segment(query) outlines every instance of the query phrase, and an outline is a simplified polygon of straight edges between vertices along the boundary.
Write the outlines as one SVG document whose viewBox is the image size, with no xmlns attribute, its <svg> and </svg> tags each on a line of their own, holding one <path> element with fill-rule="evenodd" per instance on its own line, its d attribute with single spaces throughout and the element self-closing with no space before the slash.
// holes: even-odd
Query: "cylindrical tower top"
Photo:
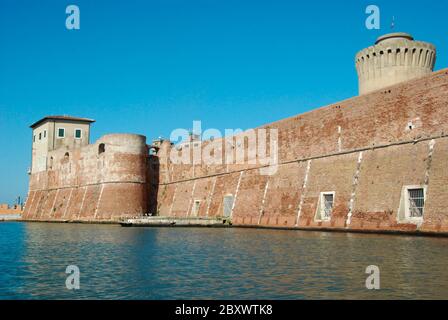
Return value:
<svg viewBox="0 0 448 320">
<path fill-rule="evenodd" d="M 381 36 L 377 39 L 374 46 L 369 47 L 359 52 L 356 56 L 356 64 L 359 80 L 359 91 L 360 95 L 364 94 L 419 77 L 431 73 L 434 68 L 436 57 L 436 50 L 435 46 L 429 43 L 420 41 L 415 41 L 411 35 L 406 33 L 392 33 Z"/>
<path fill-rule="evenodd" d="M 375 45 L 376 45 L 381 42 L 390 41 L 392 41 L 396 39 L 407 39 L 412 41 L 414 39 L 411 35 L 407 33 L 403 33 L 399 32 L 400 33 L 392 33 L 381 36 L 376 40 Z"/>
</svg>

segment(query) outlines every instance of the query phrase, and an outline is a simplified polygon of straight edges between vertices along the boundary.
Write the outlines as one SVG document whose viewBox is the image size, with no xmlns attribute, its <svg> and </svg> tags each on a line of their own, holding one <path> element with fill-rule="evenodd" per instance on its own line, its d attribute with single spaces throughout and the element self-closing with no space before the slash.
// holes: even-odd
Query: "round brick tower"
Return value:
<svg viewBox="0 0 448 320">
<path fill-rule="evenodd" d="M 361 95 L 393 85 L 429 74 L 433 71 L 436 59 L 436 50 L 435 46 L 429 43 L 420 41 L 415 41 L 411 35 L 406 33 L 391 33 L 378 38 L 374 46 L 369 47 L 359 52 L 356 56 L 356 65 L 359 81 L 359 94 Z"/>
</svg>

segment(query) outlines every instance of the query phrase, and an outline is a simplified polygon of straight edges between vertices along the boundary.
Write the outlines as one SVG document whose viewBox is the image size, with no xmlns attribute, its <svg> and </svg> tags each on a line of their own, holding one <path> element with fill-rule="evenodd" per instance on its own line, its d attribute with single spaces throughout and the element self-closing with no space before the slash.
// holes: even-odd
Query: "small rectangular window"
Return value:
<svg viewBox="0 0 448 320">
<path fill-rule="evenodd" d="M 39 139 L 40 141 L 42 137 L 42 133 L 39 133 Z"/>
<path fill-rule="evenodd" d="M 58 138 L 64 138 L 65 136 L 65 129 L 63 128 L 58 128 Z"/>
<path fill-rule="evenodd" d="M 80 129 L 75 129 L 75 139 L 81 139 L 82 137 L 82 130 Z"/>
<path fill-rule="evenodd" d="M 33 142 L 37 141 L 36 140 L 36 136 L 34 134 L 33 136 Z"/>
<path fill-rule="evenodd" d="M 46 137 L 46 130 L 44 130 L 44 135 L 43 135 L 45 139 Z"/>
<path fill-rule="evenodd" d="M 335 193 L 333 192 L 321 192 L 319 200 L 319 204 L 316 215 L 316 220 L 321 221 L 330 221 L 331 219 L 332 214 L 334 205 L 334 197 Z"/>
<path fill-rule="evenodd" d="M 195 200 L 193 208 L 193 216 L 198 216 L 200 207 L 200 200 Z"/>
<path fill-rule="evenodd" d="M 412 218 L 419 218 L 423 217 L 425 201 L 424 189 L 422 188 L 417 188 L 413 189 L 408 189 L 409 213 L 409 217 Z"/>
<path fill-rule="evenodd" d="M 234 196 L 230 194 L 231 195 L 228 195 L 224 196 L 223 201 L 223 214 L 225 218 L 227 218 L 231 217 L 232 213 L 232 210 L 234 202 Z"/>
</svg>

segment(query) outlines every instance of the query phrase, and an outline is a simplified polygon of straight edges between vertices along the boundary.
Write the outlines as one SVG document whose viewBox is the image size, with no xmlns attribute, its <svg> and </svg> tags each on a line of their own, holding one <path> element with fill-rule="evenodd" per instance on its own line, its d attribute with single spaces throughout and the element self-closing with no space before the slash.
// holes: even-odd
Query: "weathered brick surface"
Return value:
<svg viewBox="0 0 448 320">
<path fill-rule="evenodd" d="M 373 229 L 380 229 L 386 227 L 401 229 L 415 229 L 415 225 L 397 225 L 397 213 L 399 209 L 401 194 L 403 186 L 410 185 L 424 185 L 427 162 L 429 149 L 427 141 L 421 143 L 404 145 L 369 151 L 365 153 L 361 166 L 361 171 L 352 221 L 352 228 Z"/>
<path fill-rule="evenodd" d="M 50 219 L 53 211 L 53 207 L 55 199 L 57 194 L 57 190 L 51 190 L 47 192 L 45 200 L 41 208 L 40 215 L 39 217 L 42 219 Z"/>
<path fill-rule="evenodd" d="M 159 187 L 159 194 L 158 192 L 159 199 L 157 205 L 157 209 L 158 207 L 156 214 L 162 216 L 169 216 L 171 213 L 171 205 L 173 202 L 176 189 L 176 188 L 179 184 L 172 184 L 168 185 L 164 185 Z"/>
<path fill-rule="evenodd" d="M 147 193 L 146 186 L 138 183 L 114 183 L 112 184 L 104 184 L 103 187 L 104 187 L 100 201 L 98 201 L 98 211 L 95 219 L 100 220 L 114 220 L 124 216 L 133 217 L 140 216 L 147 211 Z M 91 219 L 94 216 L 90 216 Z"/>
<path fill-rule="evenodd" d="M 223 202 L 224 196 L 229 195 L 235 195 L 240 175 L 240 173 L 235 173 L 216 177 L 216 181 L 215 188 L 210 204 L 208 216 L 210 217 L 223 216 Z"/>
<path fill-rule="evenodd" d="M 73 188 L 72 193 L 72 195 L 68 203 L 68 207 L 65 214 L 64 218 L 70 220 L 77 220 L 79 215 L 81 211 L 81 208 L 83 204 L 83 199 L 86 194 L 87 188 L 87 186 L 83 187 L 79 187 Z"/>
<path fill-rule="evenodd" d="M 82 203 L 82 208 L 81 206 L 80 212 L 77 218 L 80 220 L 87 219 L 94 217 L 99 201 L 102 185 L 93 185 L 91 186 L 87 186 L 86 193 Z"/>
<path fill-rule="evenodd" d="M 268 176 L 260 176 L 257 170 L 251 170 L 249 171 L 245 171 L 241 177 L 241 180 L 239 188 L 238 193 L 234 192 L 236 195 L 235 207 L 233 213 L 234 219 L 243 217 L 251 219 L 255 223 L 259 217 L 264 194 L 265 187 L 268 180 Z"/>
<path fill-rule="evenodd" d="M 71 188 L 67 188 L 65 189 L 60 189 L 53 207 L 53 212 L 51 217 L 54 219 L 63 219 L 69 203 L 70 194 L 72 190 Z"/>
<path fill-rule="evenodd" d="M 444 139 L 442 140 L 438 140 L 434 146 L 434 151 L 430 168 L 429 183 L 427 193 L 427 202 L 425 210 L 425 222 L 422 227 L 422 230 L 431 231 L 435 231 L 448 230 L 448 212 L 446 204 L 448 197 L 448 139 Z"/>
<path fill-rule="evenodd" d="M 357 153 L 334 157 L 329 157 L 313 160 L 311 163 L 307 185 L 303 197 L 303 207 L 299 222 L 299 226 L 306 227 L 336 227 L 341 228 L 345 227 L 345 222 L 347 218 L 349 201 L 352 192 L 353 178 L 355 174 L 358 155 Z M 327 222 L 319 222 L 315 221 L 316 212 L 319 198 L 321 192 L 334 192 L 336 193 L 334 199 L 334 207 L 331 221 Z"/>
<path fill-rule="evenodd" d="M 192 203 L 190 205 L 189 212 L 189 216 L 195 216 L 194 207 L 194 201 L 199 201 L 199 209 L 196 215 L 200 217 L 205 217 L 207 214 L 207 209 L 209 201 L 209 198 L 213 189 L 213 179 L 201 179 L 196 181 L 196 184 L 194 190 Z"/>
<path fill-rule="evenodd" d="M 295 226 L 297 216 L 299 208 L 307 166 L 307 162 L 299 162 L 280 166 L 277 174 L 271 177 L 268 177 L 269 184 L 266 196 L 261 223 L 267 220 L 266 217 L 270 218 L 270 225 L 276 226 L 289 227 Z"/>
<path fill-rule="evenodd" d="M 179 183 L 176 190 L 175 194 L 175 198 L 172 204 L 172 208 L 171 212 L 172 216 L 179 217 L 187 217 L 189 209 L 191 204 L 194 184 L 194 181 L 189 181 L 187 182 Z"/>
</svg>

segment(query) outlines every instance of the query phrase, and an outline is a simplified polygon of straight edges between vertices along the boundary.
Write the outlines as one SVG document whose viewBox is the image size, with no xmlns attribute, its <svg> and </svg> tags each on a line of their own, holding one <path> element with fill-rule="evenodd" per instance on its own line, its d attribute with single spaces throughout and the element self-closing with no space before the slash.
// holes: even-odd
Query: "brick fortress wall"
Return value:
<svg viewBox="0 0 448 320">
<path fill-rule="evenodd" d="M 186 217 L 193 215 L 194 201 L 200 201 L 197 215 L 204 217 L 223 216 L 224 196 L 233 195 L 234 201 L 231 216 L 233 225 L 241 225 L 300 228 L 347 228 L 355 230 L 372 230 L 448 232 L 448 211 L 444 205 L 448 196 L 448 69 L 424 77 L 369 94 L 357 97 L 261 127 L 278 129 L 279 161 L 280 165 L 276 174 L 271 176 L 261 176 L 256 165 L 179 165 L 170 163 L 169 155 L 173 146 L 168 142 L 162 143 L 156 157 L 152 157 L 153 165 L 148 168 L 148 176 L 153 177 L 149 193 L 151 211 L 163 216 Z M 399 216 L 403 206 L 401 194 L 404 186 L 423 185 L 427 190 L 423 224 L 417 224 L 400 221 Z M 334 208 L 331 221 L 325 222 L 315 220 L 320 192 L 335 191 Z M 221 141 L 224 150 L 226 141 Z"/>
</svg>

